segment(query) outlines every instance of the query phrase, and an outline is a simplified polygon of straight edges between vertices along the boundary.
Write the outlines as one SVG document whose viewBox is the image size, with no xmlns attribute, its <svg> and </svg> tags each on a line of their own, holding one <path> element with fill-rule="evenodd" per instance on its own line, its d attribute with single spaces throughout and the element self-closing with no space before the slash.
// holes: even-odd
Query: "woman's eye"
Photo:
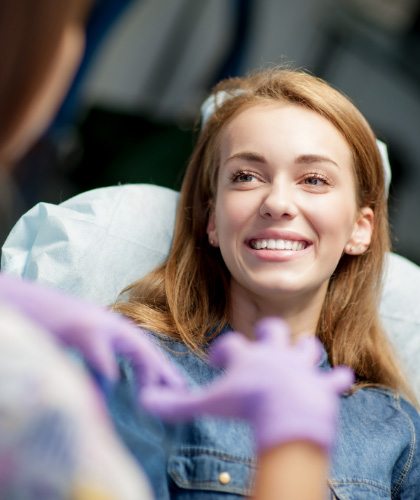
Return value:
<svg viewBox="0 0 420 500">
<path fill-rule="evenodd" d="M 325 186 L 329 184 L 327 179 L 325 177 L 317 175 L 309 175 L 304 179 L 304 183 L 311 186 L 318 187 Z"/>
<path fill-rule="evenodd" d="M 244 183 L 248 183 L 253 181 L 257 179 L 256 175 L 250 172 L 242 171 L 238 171 L 240 172 L 235 172 L 232 176 L 232 182 Z"/>
</svg>

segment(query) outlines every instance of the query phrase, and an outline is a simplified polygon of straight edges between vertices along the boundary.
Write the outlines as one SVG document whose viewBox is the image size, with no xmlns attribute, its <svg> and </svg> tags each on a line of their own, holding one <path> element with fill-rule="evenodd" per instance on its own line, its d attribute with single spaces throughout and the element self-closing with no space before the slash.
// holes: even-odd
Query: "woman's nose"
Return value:
<svg viewBox="0 0 420 500">
<path fill-rule="evenodd" d="M 288 218 L 290 219 L 296 216 L 297 210 L 295 202 L 293 189 L 291 186 L 281 185 L 272 185 L 262 201 L 260 208 L 260 215 L 265 218 L 275 219 Z"/>
</svg>

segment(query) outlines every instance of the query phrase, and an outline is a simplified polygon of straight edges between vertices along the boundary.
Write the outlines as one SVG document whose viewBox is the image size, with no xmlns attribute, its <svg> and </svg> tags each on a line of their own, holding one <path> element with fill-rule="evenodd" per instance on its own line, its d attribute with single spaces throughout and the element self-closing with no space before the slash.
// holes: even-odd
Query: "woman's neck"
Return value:
<svg viewBox="0 0 420 500">
<path fill-rule="evenodd" d="M 305 294 L 286 294 L 283 296 L 269 297 L 264 297 L 253 295 L 236 283 L 234 281 L 231 286 L 231 302 L 230 323 L 234 330 L 239 331 L 251 338 L 253 337 L 254 324 L 263 317 L 274 316 L 280 317 L 288 323 L 291 329 L 293 337 L 302 334 L 315 334 L 327 288 L 327 283 L 323 287 L 316 291 L 312 291 Z"/>
</svg>

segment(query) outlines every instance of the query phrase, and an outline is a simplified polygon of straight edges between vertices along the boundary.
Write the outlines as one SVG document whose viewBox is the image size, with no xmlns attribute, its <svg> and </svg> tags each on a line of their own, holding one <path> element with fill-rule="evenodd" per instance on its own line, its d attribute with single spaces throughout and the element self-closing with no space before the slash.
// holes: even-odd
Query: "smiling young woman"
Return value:
<svg viewBox="0 0 420 500">
<path fill-rule="evenodd" d="M 415 402 L 381 327 L 378 311 L 384 257 L 389 244 L 384 172 L 375 137 L 365 119 L 347 98 L 321 80 L 303 72 L 275 69 L 221 82 L 214 88 L 205 120 L 182 185 L 173 242 L 169 255 L 160 267 L 128 288 L 128 298 L 114 307 L 152 333 L 194 386 L 204 385 L 220 375 L 220 371 L 209 365 L 204 358 L 214 339 L 233 328 L 252 338 L 255 323 L 266 315 L 282 316 L 289 324 L 294 336 L 311 333 L 320 338 L 325 350 L 319 366 L 327 370 L 332 366 L 346 365 L 353 369 L 356 379 L 353 392 L 342 399 L 337 445 L 333 451 L 329 485 L 336 498 L 416 498 L 420 485 L 420 451 L 416 443 L 420 422 L 417 411 L 403 396 Z M 160 497 L 182 498 L 187 489 L 191 498 L 224 498 L 247 494 L 253 471 L 253 451 L 246 426 L 237 422 L 198 420 L 181 427 L 162 469 Z M 221 470 L 229 465 L 238 477 L 221 486 L 211 471 Z M 135 423 L 129 431 L 121 415 L 113 414 L 126 443 L 135 432 Z"/>
<path fill-rule="evenodd" d="M 294 332 L 315 332 L 330 278 L 347 247 L 359 245 L 357 253 L 362 254 L 369 246 L 372 230 L 373 212 L 370 207 L 357 208 L 350 148 L 341 135 L 329 121 L 314 112 L 296 105 L 264 105 L 252 106 L 235 117 L 220 134 L 220 163 L 214 209 L 210 214 L 207 230 L 214 245 L 219 246 L 224 261 L 231 275 L 230 293 L 232 308 L 230 321 L 233 327 L 245 333 L 249 332 L 258 317 L 276 314 L 286 319 Z"/>
<path fill-rule="evenodd" d="M 150 274 L 130 287 L 131 298 L 115 307 L 143 326 L 179 339 L 192 349 L 198 351 L 232 322 L 231 313 L 231 275 L 219 247 L 209 242 L 209 226 L 217 205 L 223 148 L 235 119 L 244 121 L 245 113 L 262 116 L 288 112 L 300 116 L 299 125 L 305 122 L 305 117 L 311 118 L 313 127 L 321 122 L 334 140 L 330 148 L 335 148 L 342 155 L 341 182 L 351 189 L 354 185 L 347 217 L 351 221 L 367 207 L 373 214 L 363 218 L 372 229 L 369 242 L 356 250 L 357 244 L 341 240 L 339 245 L 332 243 L 333 261 L 338 260 L 335 269 L 331 269 L 325 297 L 317 323 L 316 334 L 322 340 L 333 365 L 346 364 L 355 370 L 359 383 L 379 383 L 411 394 L 401 375 L 380 324 L 377 306 L 381 288 L 383 262 L 385 253 L 390 247 L 383 168 L 373 133 L 364 118 L 348 99 L 321 80 L 301 72 L 282 70 L 269 70 L 241 79 L 231 79 L 220 83 L 214 90 L 214 94 L 223 90 L 231 93 L 231 97 L 215 110 L 202 130 L 185 175 L 181 193 L 172 247 L 165 263 Z M 302 130 L 293 127 L 291 134 L 302 135 Z M 280 141 L 287 123 L 280 132 L 274 131 Z M 315 152 L 305 148 L 304 154 L 319 152 L 319 148 Z M 309 137 L 310 119 L 305 128 Z M 314 166 L 309 162 L 303 162 L 303 167 Z M 257 121 L 255 127 L 263 126 Z M 280 195 L 280 204 L 285 202 Z M 312 196 L 312 203 L 318 197 Z"/>
</svg>

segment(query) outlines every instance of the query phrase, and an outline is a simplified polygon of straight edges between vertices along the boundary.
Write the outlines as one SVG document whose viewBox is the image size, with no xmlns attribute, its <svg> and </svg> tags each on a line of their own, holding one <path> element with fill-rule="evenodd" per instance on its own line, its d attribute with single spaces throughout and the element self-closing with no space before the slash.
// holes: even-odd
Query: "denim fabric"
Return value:
<svg viewBox="0 0 420 500">
<path fill-rule="evenodd" d="M 255 468 L 254 448 L 251 431 L 245 423 L 239 421 L 213 418 L 199 418 L 190 423 L 169 427 L 146 415 L 136 404 L 136 385 L 129 365 L 125 361 L 121 365 L 123 373 L 122 381 L 108 395 L 109 407 L 120 435 L 151 479 L 157 500 L 173 499 L 180 500 L 216 500 L 241 498 L 250 494 Z M 365 388 L 342 398 L 337 442 L 332 457 L 328 498 L 344 500 L 370 500 L 389 499 L 420 500 L 420 448 L 417 441 L 420 431 L 420 417 L 417 411 L 404 400 L 390 391 L 373 388 Z M 160 343 L 167 354 L 185 375 L 191 386 L 207 384 L 222 372 L 208 365 L 205 360 L 190 352 L 182 343 L 167 339 L 160 339 Z M 325 352 L 320 364 L 323 369 L 330 369 Z M 231 480 L 223 482 L 222 472 L 228 472 Z"/>
</svg>

